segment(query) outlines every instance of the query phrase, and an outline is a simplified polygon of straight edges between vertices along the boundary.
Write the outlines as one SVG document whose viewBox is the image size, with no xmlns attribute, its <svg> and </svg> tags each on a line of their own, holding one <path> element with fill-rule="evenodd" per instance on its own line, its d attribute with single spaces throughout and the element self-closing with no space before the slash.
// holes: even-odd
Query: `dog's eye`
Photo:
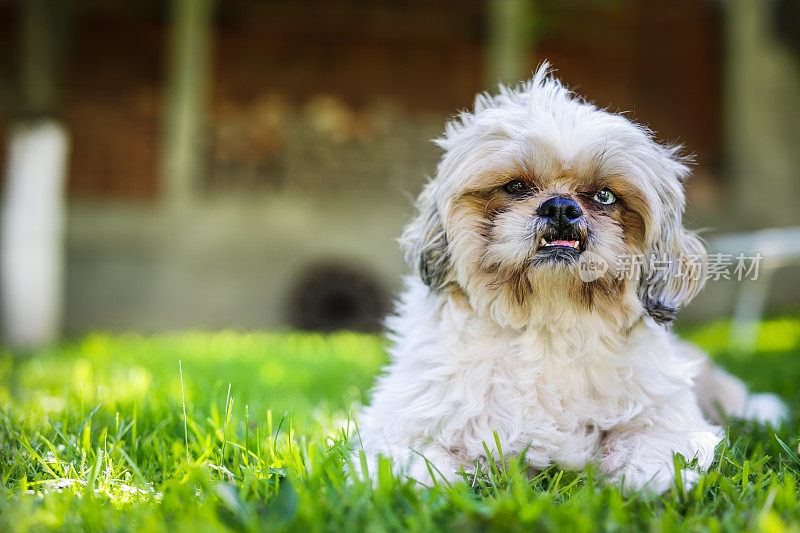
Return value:
<svg viewBox="0 0 800 533">
<path fill-rule="evenodd" d="M 530 191 L 530 187 L 522 180 L 516 179 L 505 184 L 502 188 L 507 192 L 511 194 L 522 194 Z"/>
<path fill-rule="evenodd" d="M 617 199 L 615 195 L 608 189 L 604 188 L 599 191 L 593 196 L 593 200 L 601 204 L 605 205 L 609 205 L 615 203 Z"/>
</svg>

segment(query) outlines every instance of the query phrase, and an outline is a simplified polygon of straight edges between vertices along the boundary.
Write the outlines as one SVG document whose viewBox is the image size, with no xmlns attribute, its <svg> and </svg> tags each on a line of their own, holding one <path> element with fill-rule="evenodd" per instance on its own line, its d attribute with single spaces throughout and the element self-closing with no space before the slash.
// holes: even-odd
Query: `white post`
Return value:
<svg viewBox="0 0 800 533">
<path fill-rule="evenodd" d="M 63 236 L 65 204 L 64 196 L 69 140 L 66 130 L 55 120 L 42 119 L 37 121 L 25 121 L 13 127 L 10 133 L 5 186 L 2 205 L 2 231 L 0 235 L 1 256 L 2 322 L 4 339 L 11 345 L 20 347 L 41 345 L 55 340 L 59 336 L 62 310 Z"/>
</svg>

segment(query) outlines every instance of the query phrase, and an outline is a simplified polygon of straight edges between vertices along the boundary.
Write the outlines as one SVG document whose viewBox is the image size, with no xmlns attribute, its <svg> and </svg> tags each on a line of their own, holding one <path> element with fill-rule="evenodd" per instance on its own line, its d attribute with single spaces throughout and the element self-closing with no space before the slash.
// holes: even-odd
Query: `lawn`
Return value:
<svg viewBox="0 0 800 533">
<path fill-rule="evenodd" d="M 295 333 L 187 333 L 149 337 L 96 334 L 33 354 L 0 356 L 0 531 L 81 530 L 213 531 L 218 530 L 469 530 L 502 529 L 570 531 L 645 529 L 649 530 L 800 531 L 800 459 L 798 455 L 800 360 L 800 314 L 791 314 L 764 322 L 756 354 L 744 355 L 726 350 L 728 325 L 722 322 L 685 330 L 683 335 L 709 350 L 718 361 L 758 390 L 779 392 L 792 406 L 793 418 L 778 431 L 743 422 L 730 422 L 728 446 L 721 446 L 711 471 L 693 488 L 677 488 L 661 497 L 643 493 L 626 500 L 615 487 L 604 486 L 592 470 L 572 474 L 553 468 L 530 480 L 513 460 L 475 482 L 418 489 L 413 482 L 393 476 L 385 462 L 376 487 L 347 476 L 348 436 L 355 433 L 350 411 L 366 400 L 367 391 L 385 360 L 385 342 L 376 337 L 344 333 L 326 336 Z"/>
</svg>

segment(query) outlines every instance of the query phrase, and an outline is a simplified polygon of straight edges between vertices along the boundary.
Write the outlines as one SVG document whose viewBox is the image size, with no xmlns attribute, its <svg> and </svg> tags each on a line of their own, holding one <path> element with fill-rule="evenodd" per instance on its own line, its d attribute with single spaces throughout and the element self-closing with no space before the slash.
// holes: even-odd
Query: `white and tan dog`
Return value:
<svg viewBox="0 0 800 533">
<path fill-rule="evenodd" d="M 703 287 L 705 250 L 695 235 L 681 227 L 685 201 L 681 182 L 690 172 L 675 148 L 657 144 L 649 130 L 579 99 L 550 76 L 545 63 L 528 83 L 477 97 L 473 111 L 451 120 L 438 144 L 444 152 L 434 177 L 418 198 L 419 215 L 405 230 L 400 242 L 418 275 L 410 278 L 389 326 L 393 343 L 390 364 L 379 380 L 359 425 L 361 444 L 372 464 L 378 454 L 391 457 L 397 470 L 425 484 L 440 475 L 451 481 L 485 458 L 484 442 L 497 459 L 493 431 L 497 431 L 503 454 L 523 457 L 534 470 L 554 464 L 577 470 L 596 460 L 607 479 L 629 491 L 647 487 L 661 493 L 674 481 L 674 452 L 707 470 L 722 436 L 719 412 L 777 423 L 786 408 L 774 395 L 750 395 L 740 381 L 715 367 L 697 349 L 676 339 L 665 324 Z M 612 267 L 595 279 L 584 281 L 579 270 L 586 253 Z M 633 275 L 618 275 L 626 257 L 649 257 Z M 690 483 L 698 474 L 688 469 L 682 475 Z"/>
</svg>

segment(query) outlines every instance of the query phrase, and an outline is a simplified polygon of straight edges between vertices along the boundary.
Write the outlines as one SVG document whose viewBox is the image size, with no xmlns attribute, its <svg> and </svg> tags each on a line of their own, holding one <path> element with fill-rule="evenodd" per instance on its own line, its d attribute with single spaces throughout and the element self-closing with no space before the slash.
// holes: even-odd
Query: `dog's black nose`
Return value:
<svg viewBox="0 0 800 533">
<path fill-rule="evenodd" d="M 570 199 L 561 197 L 553 197 L 542 203 L 535 213 L 541 217 L 550 219 L 557 224 L 572 224 L 583 215 L 583 212 L 578 204 L 574 201 Z"/>
</svg>

